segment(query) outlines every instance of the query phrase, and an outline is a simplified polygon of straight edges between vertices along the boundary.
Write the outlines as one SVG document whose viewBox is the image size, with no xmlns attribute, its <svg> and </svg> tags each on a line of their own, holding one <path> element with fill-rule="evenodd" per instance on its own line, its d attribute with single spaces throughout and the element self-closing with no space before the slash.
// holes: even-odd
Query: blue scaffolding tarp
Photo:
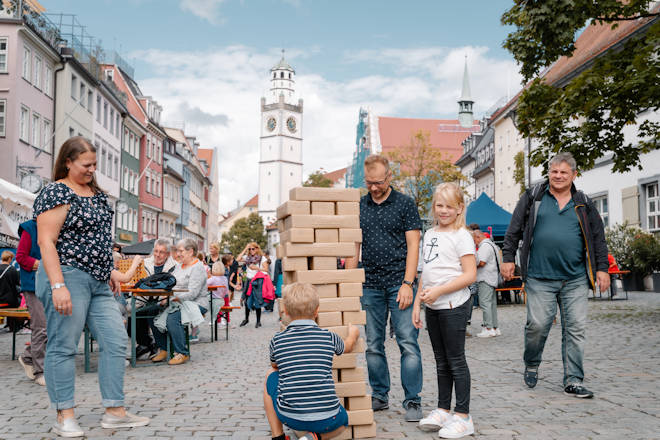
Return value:
<svg viewBox="0 0 660 440">
<path fill-rule="evenodd" d="M 487 232 L 489 225 L 492 229 L 493 236 L 504 236 L 508 227 L 512 215 L 507 211 L 495 203 L 495 202 L 483 192 L 478 198 L 469 204 L 466 214 L 466 224 L 477 223 L 482 231 Z"/>
</svg>

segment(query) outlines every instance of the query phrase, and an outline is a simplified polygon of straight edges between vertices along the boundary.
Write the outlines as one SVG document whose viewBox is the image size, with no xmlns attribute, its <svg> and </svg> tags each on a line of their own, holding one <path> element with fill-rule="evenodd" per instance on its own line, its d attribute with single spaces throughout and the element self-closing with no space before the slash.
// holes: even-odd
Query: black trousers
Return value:
<svg viewBox="0 0 660 440">
<path fill-rule="evenodd" d="M 450 410 L 452 397 L 452 388 L 455 388 L 456 400 L 455 412 L 469 414 L 469 409 L 471 378 L 465 355 L 465 336 L 468 313 L 473 301 L 469 299 L 458 308 L 435 310 L 426 307 L 426 322 L 434 354 L 436 365 L 438 392 L 438 408 Z"/>
</svg>

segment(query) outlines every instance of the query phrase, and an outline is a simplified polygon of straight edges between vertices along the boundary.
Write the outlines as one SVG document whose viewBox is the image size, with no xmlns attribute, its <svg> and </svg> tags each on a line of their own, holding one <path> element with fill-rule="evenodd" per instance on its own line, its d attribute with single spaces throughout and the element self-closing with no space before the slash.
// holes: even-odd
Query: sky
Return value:
<svg viewBox="0 0 660 440">
<path fill-rule="evenodd" d="M 500 46 L 511 29 L 500 25 L 501 14 L 513 4 L 511 0 L 452 1 L 444 0 L 131 0 L 39 0 L 50 14 L 75 14 L 78 22 L 108 51 L 117 50 L 135 69 L 135 78 L 144 94 L 152 97 L 163 106 L 162 125 L 179 126 L 184 122 L 186 133 L 197 137 L 204 148 L 215 148 L 218 153 L 220 212 L 227 212 L 257 193 L 260 125 L 260 99 L 269 88 L 269 72 L 283 54 L 296 72 L 296 94 L 304 100 L 303 161 L 304 176 L 321 168 L 329 172 L 349 165 L 355 146 L 355 132 L 360 107 L 368 108 L 378 116 L 456 119 L 464 64 L 467 60 L 476 118 L 485 115 L 497 102 L 518 92 L 521 78 L 511 55 Z M 67 23 L 69 16 L 50 15 L 51 21 Z"/>
</svg>

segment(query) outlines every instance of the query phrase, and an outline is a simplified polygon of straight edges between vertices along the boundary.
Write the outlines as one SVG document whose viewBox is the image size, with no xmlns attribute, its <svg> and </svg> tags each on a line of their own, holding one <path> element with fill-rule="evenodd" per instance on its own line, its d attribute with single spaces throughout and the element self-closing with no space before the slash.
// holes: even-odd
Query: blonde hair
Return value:
<svg viewBox="0 0 660 440">
<path fill-rule="evenodd" d="M 1 261 L 4 262 L 11 263 L 12 259 L 14 258 L 14 254 L 10 251 L 6 250 L 2 252 L 1 257 Z"/>
<path fill-rule="evenodd" d="M 254 247 L 256 251 L 256 254 L 263 257 L 264 254 L 259 244 L 255 242 L 250 242 L 247 247 Z M 249 253 L 248 254 L 249 256 Z"/>
<path fill-rule="evenodd" d="M 220 247 L 218 243 L 216 242 L 211 242 L 209 245 L 209 249 L 214 248 L 212 249 L 216 249 L 219 253 L 220 250 Z"/>
<path fill-rule="evenodd" d="M 224 264 L 220 261 L 216 261 L 212 266 L 212 267 L 211 271 L 212 275 L 221 276 L 225 274 L 225 268 Z"/>
<path fill-rule="evenodd" d="M 310 283 L 294 283 L 284 288 L 283 303 L 286 313 L 293 319 L 308 318 L 313 319 L 316 311 L 319 306 L 319 298 L 315 288 Z"/>
<path fill-rule="evenodd" d="M 431 207 L 431 215 L 433 218 L 433 226 L 439 226 L 439 221 L 435 214 L 435 206 L 438 200 L 442 200 L 448 205 L 456 209 L 461 209 L 461 212 L 460 212 L 452 225 L 454 229 L 466 228 L 465 217 L 465 207 L 463 191 L 455 182 L 445 182 L 437 186 L 434 192 Z"/>
<path fill-rule="evenodd" d="M 385 169 L 389 172 L 390 168 L 389 162 L 387 158 L 381 155 L 375 154 L 371 154 L 366 158 L 364 162 L 364 166 L 365 168 L 369 168 L 373 167 L 376 163 L 378 163 L 385 167 Z"/>
</svg>

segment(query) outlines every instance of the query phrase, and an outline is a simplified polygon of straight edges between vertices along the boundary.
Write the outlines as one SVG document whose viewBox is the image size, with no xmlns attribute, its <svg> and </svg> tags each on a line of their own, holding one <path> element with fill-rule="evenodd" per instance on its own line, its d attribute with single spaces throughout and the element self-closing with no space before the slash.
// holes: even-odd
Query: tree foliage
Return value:
<svg viewBox="0 0 660 440">
<path fill-rule="evenodd" d="M 239 219 L 233 224 L 229 231 L 222 234 L 220 245 L 222 249 L 228 248 L 234 255 L 238 255 L 244 248 L 246 244 L 253 241 L 259 244 L 262 249 L 265 249 L 267 242 L 267 238 L 261 216 L 257 213 L 253 212 L 248 217 Z"/>
<path fill-rule="evenodd" d="M 427 217 L 435 187 L 442 182 L 457 182 L 465 178 L 461 173 L 459 168 L 449 160 L 444 158 L 441 150 L 433 147 L 430 143 L 430 133 L 419 130 L 412 134 L 409 144 L 395 149 L 384 154 L 392 164 L 392 185 L 398 190 L 407 194 L 412 197 L 421 216 Z"/>
<path fill-rule="evenodd" d="M 526 189 L 525 180 L 525 156 L 523 151 L 519 151 L 514 157 L 514 161 L 515 167 L 513 176 L 514 182 L 520 186 L 520 190 L 519 195 L 522 195 Z"/>
<path fill-rule="evenodd" d="M 303 184 L 304 187 L 323 187 L 328 188 L 333 186 L 333 181 L 327 178 L 322 168 L 318 170 L 311 173 Z"/>
<path fill-rule="evenodd" d="M 636 166 L 641 168 L 640 155 L 658 148 L 658 135 L 660 124 L 649 118 L 650 112 L 657 111 L 660 105 L 660 20 L 654 19 L 646 29 L 625 41 L 622 46 L 609 50 L 597 58 L 567 84 L 549 84 L 542 78 L 534 78 L 541 69 L 550 65 L 562 56 L 571 56 L 575 50 L 575 37 L 585 25 L 618 26 L 622 21 L 658 16 L 648 11 L 651 0 L 553 0 L 543 1 L 515 0 L 515 5 L 502 16 L 502 23 L 518 28 L 505 39 L 504 45 L 521 65 L 521 71 L 526 82 L 533 78 L 521 95 L 518 108 L 518 128 L 524 136 L 538 139 L 541 143 L 530 155 L 531 164 L 537 166 L 546 164 L 549 157 L 560 151 L 572 152 L 581 169 L 591 169 L 597 159 L 611 152 L 614 172 L 625 172 Z M 627 143 L 623 133 L 625 126 L 639 124 L 637 130 L 638 138 Z"/>
</svg>

